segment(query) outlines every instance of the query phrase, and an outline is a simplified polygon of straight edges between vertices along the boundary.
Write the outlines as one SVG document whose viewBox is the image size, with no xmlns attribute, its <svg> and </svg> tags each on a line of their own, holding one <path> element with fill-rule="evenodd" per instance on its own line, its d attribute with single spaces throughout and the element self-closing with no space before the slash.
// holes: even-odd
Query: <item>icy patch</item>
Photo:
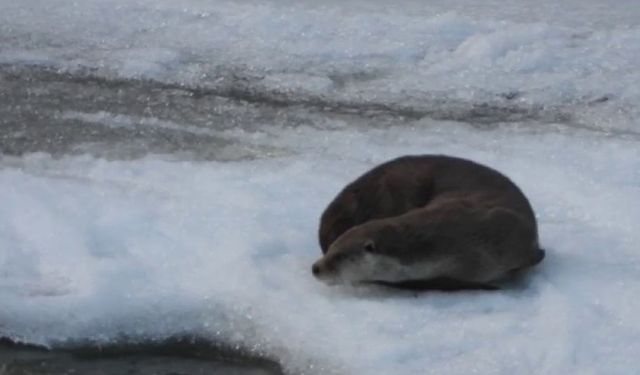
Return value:
<svg viewBox="0 0 640 375">
<path fill-rule="evenodd" d="M 524 0 L 508 5 L 496 2 L 405 1 L 390 9 L 386 2 L 278 2 L 180 1 L 85 1 L 71 5 L 61 1 L 50 2 L 46 7 L 36 0 L 13 2 L 4 0 L 0 17 L 0 62 L 7 64 L 36 64 L 73 72 L 81 71 L 108 78 L 151 79 L 191 86 L 218 87 L 228 83 L 261 95 L 285 94 L 296 99 L 321 98 L 332 101 L 362 104 L 372 103 L 418 105 L 426 100 L 437 98 L 444 102 L 461 100 L 470 105 L 496 102 L 520 108 L 560 108 L 572 115 L 575 122 L 599 128 L 637 130 L 640 75 L 637 65 L 640 55 L 639 8 L 627 1 L 585 2 L 540 2 L 534 7 Z M 596 118 L 580 115 L 586 111 L 596 114 Z"/>
<path fill-rule="evenodd" d="M 334 83 L 330 78 L 325 76 L 317 77 L 301 74 L 271 74 L 263 79 L 261 83 L 273 90 L 280 91 L 293 91 L 317 95 L 326 94 L 334 87 Z"/>
<path fill-rule="evenodd" d="M 166 121 L 150 117 L 138 117 L 119 114 L 115 115 L 105 111 L 101 111 L 94 113 L 89 113 L 73 111 L 64 111 L 59 117 L 65 120 L 80 120 L 87 123 L 100 125 L 111 128 L 131 128 L 142 127 L 152 129 L 166 130 L 191 133 L 191 134 L 203 136 L 223 136 L 229 132 L 218 131 L 200 126 L 189 125 L 185 124 L 178 124 L 170 121 Z"/>
<path fill-rule="evenodd" d="M 163 73 L 171 73 L 173 67 L 180 63 L 180 55 L 176 50 L 161 48 L 148 48 L 132 49 L 134 48 L 117 51 L 108 51 L 109 58 L 121 62 L 116 68 L 121 75 L 132 77 L 136 77 L 145 76 L 151 78 L 159 78 L 163 77 Z"/>
<path fill-rule="evenodd" d="M 627 374 L 639 371 L 636 355 L 640 350 L 640 280 L 639 234 L 636 228 L 640 218 L 640 148 L 637 141 L 603 137 L 559 128 L 554 132 L 513 127 L 481 132 L 458 124 L 423 122 L 409 128 L 320 131 L 302 127 L 288 130 L 272 127 L 256 132 L 255 142 L 294 150 L 297 156 L 228 163 L 169 162 L 152 158 L 130 161 L 108 161 L 86 157 L 69 157 L 55 160 L 46 155 L 1 159 L 0 166 L 0 296 L 0 333 L 23 341 L 58 346 L 78 339 L 111 344 L 123 340 L 155 340 L 188 333 L 278 358 L 290 373 L 331 374 L 607 373 Z M 539 217 L 543 245 L 548 251 L 547 259 L 522 283 L 500 292 L 429 293 L 420 295 L 324 286 L 312 278 L 308 267 L 321 254 L 316 241 L 317 218 L 324 207 L 347 181 L 379 162 L 405 153 L 451 153 L 492 165 L 512 177 L 530 197 Z"/>
</svg>

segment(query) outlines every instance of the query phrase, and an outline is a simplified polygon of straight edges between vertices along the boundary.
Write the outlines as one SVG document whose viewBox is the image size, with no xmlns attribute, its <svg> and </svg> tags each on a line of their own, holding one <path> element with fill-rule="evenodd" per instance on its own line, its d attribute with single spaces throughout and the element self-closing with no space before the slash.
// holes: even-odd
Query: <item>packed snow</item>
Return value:
<svg viewBox="0 0 640 375">
<path fill-rule="evenodd" d="M 111 344 L 121 339 L 152 340 L 183 334 L 196 334 L 280 359 L 288 371 L 305 373 L 394 374 L 431 373 L 590 373 L 627 374 L 638 366 L 634 356 L 640 349 L 640 300 L 640 257 L 636 224 L 640 218 L 640 149 L 636 140 L 616 140 L 589 133 L 507 128 L 482 132 L 460 124 L 422 123 L 420 127 L 360 130 L 271 129 L 255 139 L 291 149 L 293 156 L 238 162 L 180 162 L 151 157 L 135 161 L 108 161 L 85 156 L 54 159 L 42 154 L 2 160 L 0 191 L 4 202 L 0 210 L 0 281 L 2 333 L 24 341 L 52 345 L 84 340 Z M 376 163 L 400 154 L 426 152 L 455 154 L 489 164 L 510 175 L 529 196 L 539 216 L 542 242 L 549 256 L 526 280 L 501 292 L 476 292 L 412 294 L 325 286 L 312 278 L 308 267 L 321 254 L 315 238 L 319 213 L 343 184 Z"/>
<path fill-rule="evenodd" d="M 253 92 L 284 93 L 301 98 L 350 103 L 376 103 L 433 108 L 435 100 L 471 105 L 484 103 L 542 111 L 560 111 L 582 126 L 638 132 L 634 119 L 639 116 L 637 103 L 640 99 L 640 73 L 636 66 L 640 56 L 640 9 L 634 0 L 586 1 L 518 1 L 507 3 L 496 1 L 405 1 L 391 5 L 381 1 L 321 2 L 122 0 L 91 0 L 69 3 L 63 0 L 0 0 L 0 63 L 45 66 L 61 71 L 82 72 L 105 77 L 144 78 L 187 85 L 218 88 L 237 85 L 239 80 Z"/>
<path fill-rule="evenodd" d="M 566 124 L 531 118 L 483 126 L 440 119 L 366 118 L 314 115 L 294 126 L 268 122 L 242 128 L 219 128 L 105 111 L 88 112 L 60 109 L 58 120 L 81 121 L 86 126 L 117 128 L 135 126 L 239 140 L 260 150 L 278 150 L 235 161 L 195 161 L 178 155 L 150 155 L 136 159 L 100 158 L 87 154 L 56 157 L 38 152 L 21 156 L 0 155 L 0 336 L 55 348 L 69 345 L 156 341 L 190 334 L 277 360 L 289 374 L 630 374 L 640 372 L 640 249 L 640 145 L 638 104 L 640 100 L 640 11 L 633 1 L 588 2 L 518 1 L 404 1 L 392 6 L 383 1 L 315 2 L 89 0 L 81 2 L 0 0 L 0 63 L 6 66 L 46 67 L 81 76 L 88 71 L 106 79 L 149 79 L 193 86 L 248 85 L 253 91 L 352 104 L 438 103 L 445 110 L 487 103 L 570 115 Z M 495 292 L 482 291 L 413 293 L 374 288 L 329 287 L 313 279 L 309 266 L 321 255 L 316 235 L 320 212 L 345 184 L 376 164 L 402 154 L 442 153 L 473 159 L 502 171 L 524 190 L 537 213 L 546 259 L 523 279 Z"/>
</svg>

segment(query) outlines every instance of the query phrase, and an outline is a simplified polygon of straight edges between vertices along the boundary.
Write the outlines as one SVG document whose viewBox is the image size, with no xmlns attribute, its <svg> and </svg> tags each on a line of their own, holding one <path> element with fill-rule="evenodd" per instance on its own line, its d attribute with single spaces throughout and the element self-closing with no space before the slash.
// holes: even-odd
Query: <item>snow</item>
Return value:
<svg viewBox="0 0 640 375">
<path fill-rule="evenodd" d="M 61 71 L 82 72 L 105 77 L 144 78 L 187 85 L 219 88 L 234 83 L 233 77 L 240 77 L 251 90 L 266 93 L 283 92 L 299 98 L 321 98 L 326 101 L 393 104 L 423 108 L 433 108 L 433 98 L 469 104 L 489 103 L 533 110 L 542 108 L 568 114 L 576 124 L 610 130 L 637 130 L 640 77 L 636 64 L 640 56 L 640 9 L 632 0 L 596 2 L 544 0 L 533 5 L 524 0 L 512 2 L 428 1 L 404 1 L 391 7 L 387 2 L 377 1 L 326 2 L 200 1 L 91 0 L 79 2 L 29 0 L 18 2 L 3 0 L 0 16 L 0 63 L 45 66 Z"/>
<path fill-rule="evenodd" d="M 207 162 L 169 161 L 154 157 L 131 161 L 108 161 L 84 155 L 55 159 L 43 154 L 3 159 L 0 174 L 0 192 L 5 202 L 0 209 L 0 295 L 3 302 L 0 312 L 3 333 L 24 341 L 56 346 L 75 341 L 116 342 L 125 336 L 132 340 L 155 340 L 175 335 L 195 334 L 279 358 L 288 371 L 305 373 L 396 374 L 427 373 L 627 373 L 638 368 L 634 356 L 640 349 L 640 301 L 640 258 L 636 225 L 640 217 L 640 151 L 636 140 L 608 139 L 588 131 L 544 131 L 508 126 L 488 132 L 458 124 L 423 121 L 412 127 L 358 130 L 348 128 L 329 131 L 306 128 L 290 131 L 268 126 L 269 136 L 254 137 L 270 145 L 289 148 L 295 155 L 238 162 Z M 308 267 L 321 254 L 316 241 L 317 220 L 322 209 L 344 183 L 376 163 L 401 154 L 427 152 L 461 155 L 496 167 L 511 176 L 529 196 L 539 216 L 543 246 L 547 248 L 547 259 L 527 279 L 500 292 L 429 293 L 418 295 L 377 290 L 329 287 L 313 279 Z M 313 145 L 304 145 L 304 139 L 314 139 Z"/>
<path fill-rule="evenodd" d="M 0 65 L 45 67 L 81 76 L 88 73 L 108 79 L 144 79 L 217 89 L 240 84 L 267 96 L 276 92 L 295 103 L 315 102 L 358 108 L 377 103 L 436 114 L 439 119 L 406 120 L 399 117 L 302 116 L 295 127 L 269 122 L 233 129 L 118 113 L 59 109 L 56 119 L 88 126 L 182 132 L 243 142 L 259 150 L 235 161 L 194 161 L 179 155 L 150 155 L 132 160 L 102 159 L 89 154 L 57 157 L 39 153 L 18 156 L 0 155 L 0 336 L 56 348 L 75 343 L 104 344 L 126 341 L 150 341 L 190 334 L 278 359 L 289 374 L 629 374 L 639 372 L 640 334 L 640 232 L 640 139 L 638 132 L 640 89 L 640 8 L 632 1 L 482 1 L 403 1 L 391 7 L 387 1 L 179 1 L 160 0 L 0 1 Z M 546 259 L 523 280 L 499 292 L 409 293 L 363 288 L 329 287 L 312 278 L 309 266 L 321 255 L 316 236 L 319 214 L 346 182 L 375 165 L 401 154 L 443 153 L 470 158 L 503 171 L 523 189 L 537 212 Z M 455 122 L 456 112 L 485 104 L 506 110 L 523 109 L 526 117 L 483 125 Z"/>
</svg>

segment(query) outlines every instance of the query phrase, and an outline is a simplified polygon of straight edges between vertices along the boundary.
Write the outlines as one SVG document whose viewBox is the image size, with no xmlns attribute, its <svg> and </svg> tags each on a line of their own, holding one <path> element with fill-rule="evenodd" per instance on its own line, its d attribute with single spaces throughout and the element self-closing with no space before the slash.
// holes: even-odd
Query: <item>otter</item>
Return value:
<svg viewBox="0 0 640 375">
<path fill-rule="evenodd" d="M 328 206 L 320 218 L 319 240 L 323 255 L 312 267 L 313 276 L 326 283 L 374 283 L 398 288 L 455 290 L 462 289 L 497 289 L 500 281 L 542 261 L 546 253 L 539 247 L 537 225 L 533 209 L 522 191 L 507 177 L 493 169 L 466 159 L 441 155 L 421 155 L 400 157 L 377 166 L 347 185 Z"/>
</svg>

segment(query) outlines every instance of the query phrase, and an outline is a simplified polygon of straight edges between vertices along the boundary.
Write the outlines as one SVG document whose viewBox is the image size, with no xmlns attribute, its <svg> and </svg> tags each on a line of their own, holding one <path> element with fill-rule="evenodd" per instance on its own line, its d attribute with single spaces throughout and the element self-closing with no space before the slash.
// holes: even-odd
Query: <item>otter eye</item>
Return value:
<svg viewBox="0 0 640 375">
<path fill-rule="evenodd" d="M 367 240 L 364 244 L 364 250 L 367 252 L 371 253 L 375 252 L 376 248 L 375 247 L 375 243 L 371 240 Z"/>
</svg>

